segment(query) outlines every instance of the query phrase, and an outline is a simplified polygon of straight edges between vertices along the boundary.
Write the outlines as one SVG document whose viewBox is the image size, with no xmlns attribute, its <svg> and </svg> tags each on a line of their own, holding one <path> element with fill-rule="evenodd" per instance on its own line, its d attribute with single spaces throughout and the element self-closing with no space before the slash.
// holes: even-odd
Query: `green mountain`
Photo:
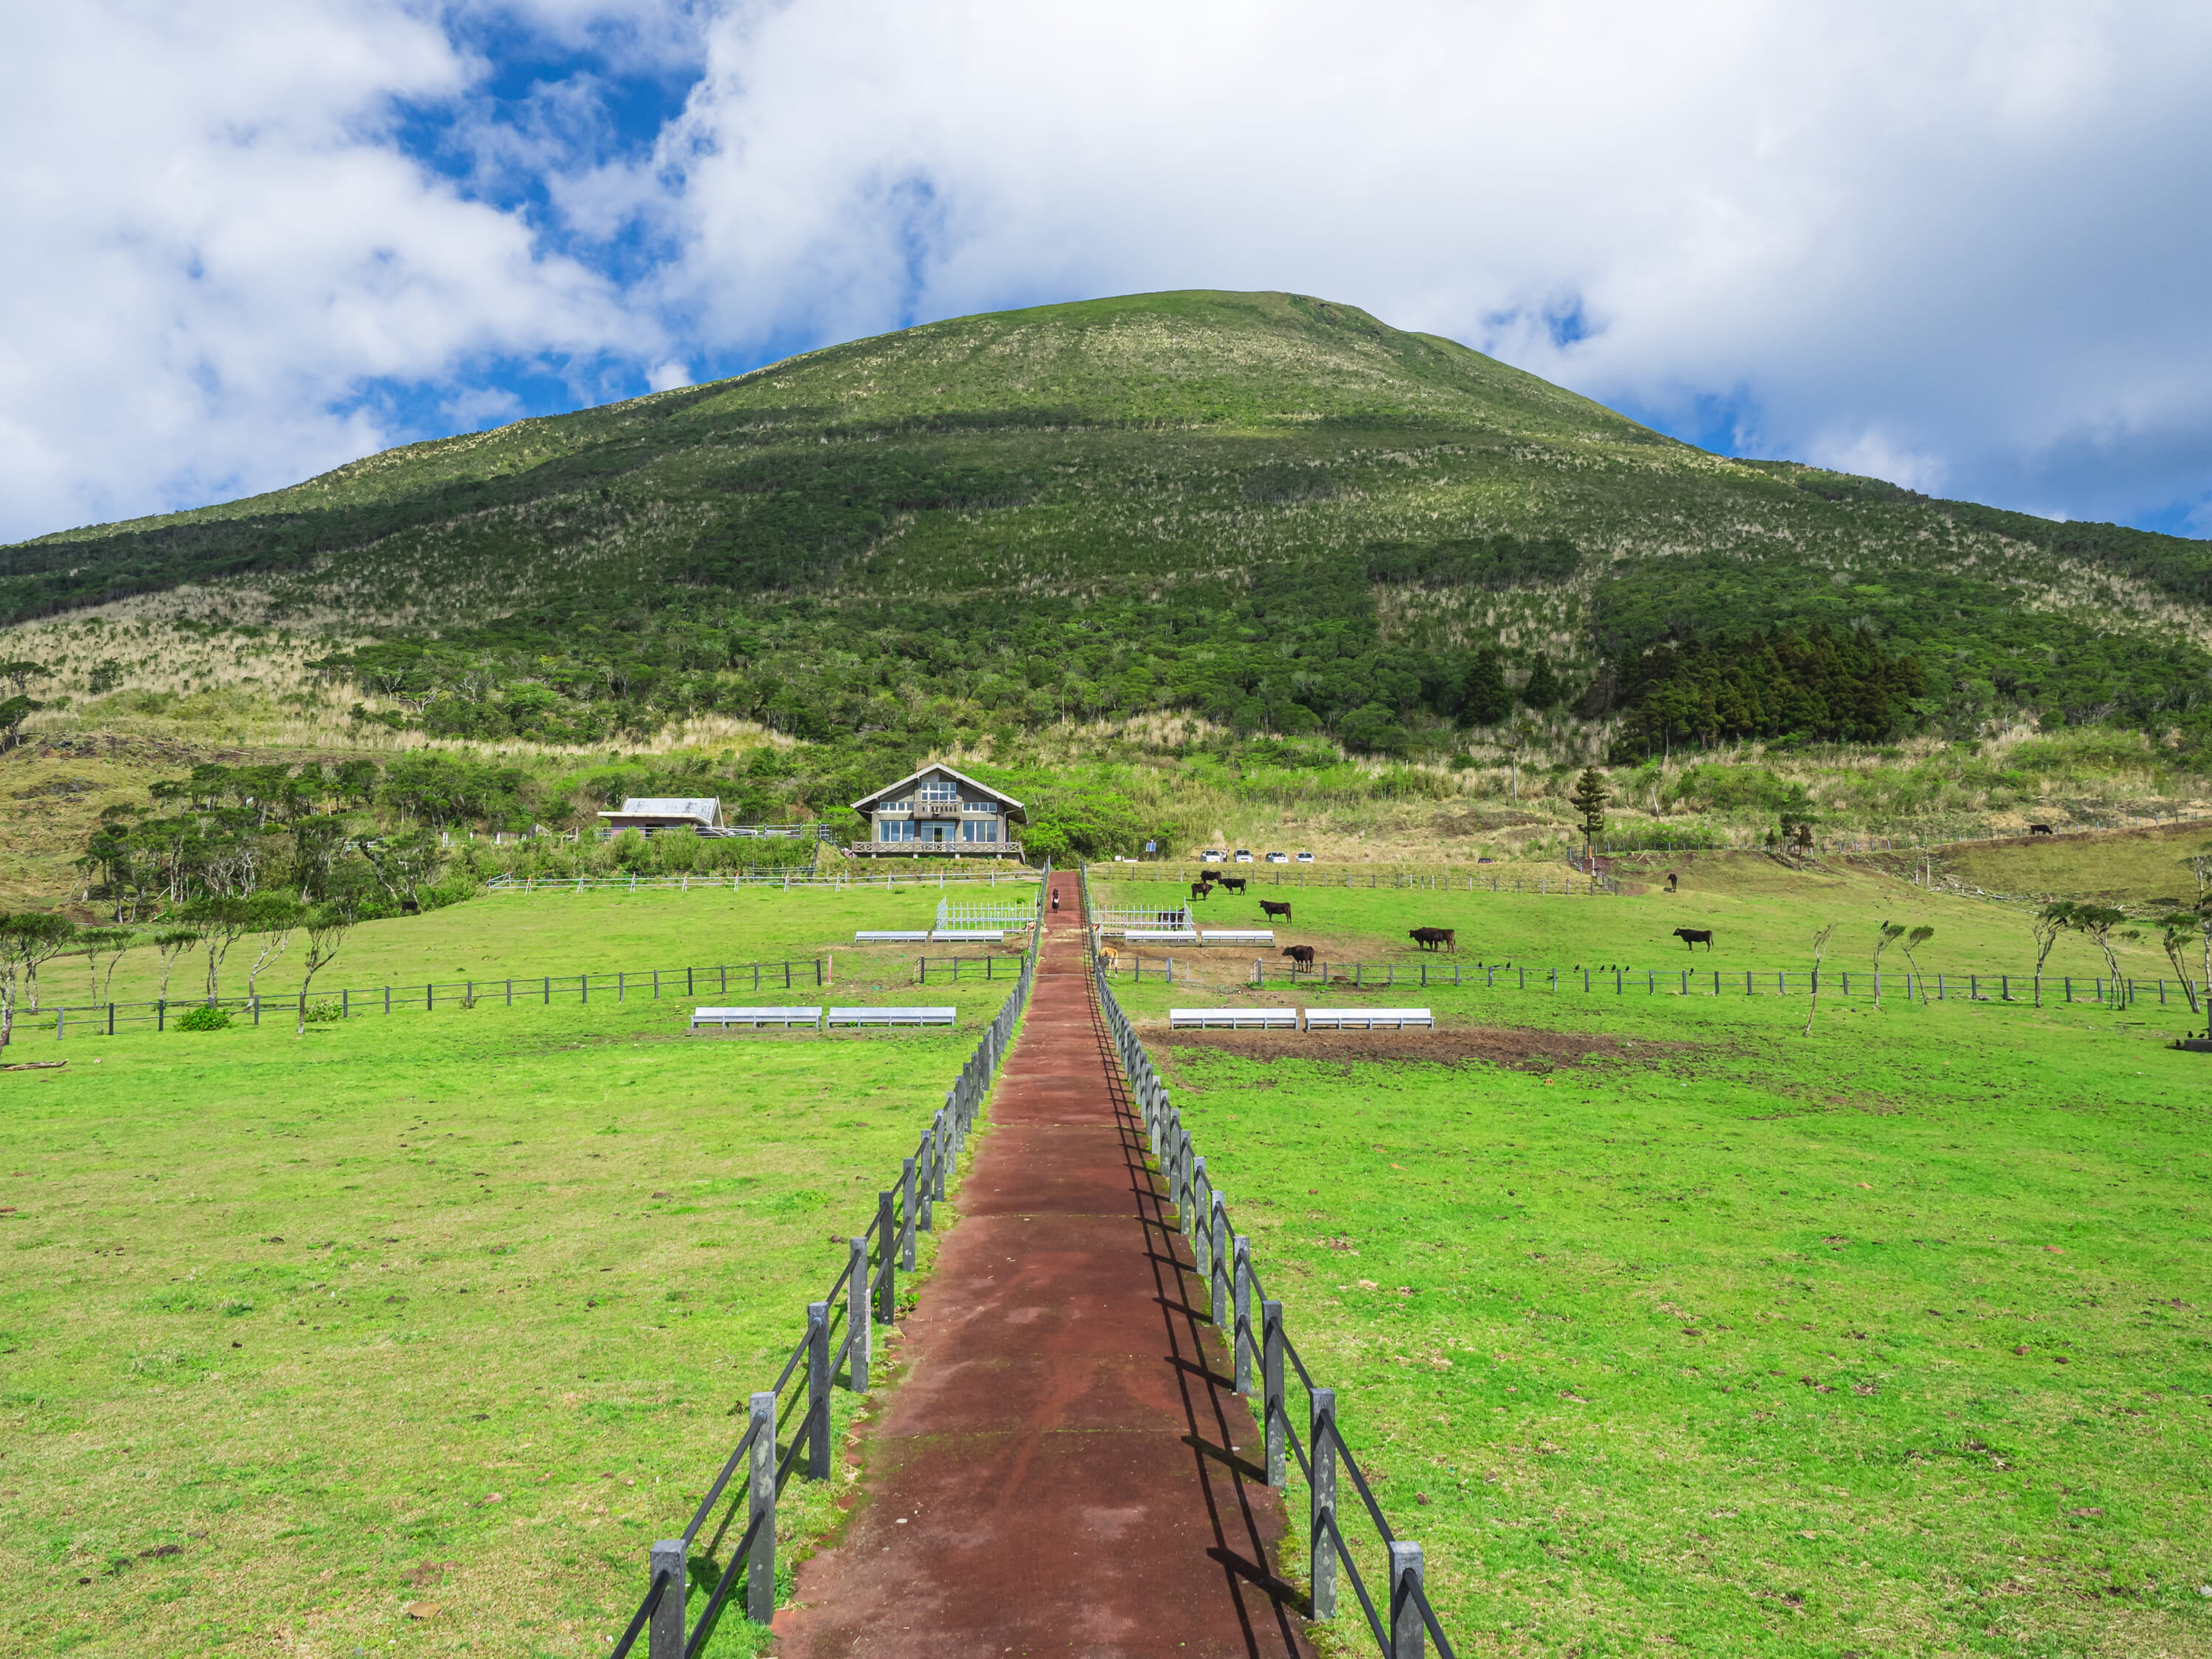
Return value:
<svg viewBox="0 0 2212 1659">
<path fill-rule="evenodd" d="M 916 738 L 1152 709 L 1387 752 L 1443 748 L 1527 705 L 1601 722 L 1621 749 L 1741 736 L 1881 740 L 1915 728 L 1966 733 L 2020 710 L 2051 723 L 2112 720 L 2202 746 L 2212 725 L 2212 545 L 2111 526 L 2057 524 L 1792 464 L 1735 461 L 1696 450 L 1448 340 L 1392 330 L 1358 309 L 1300 295 L 1197 292 L 1135 296 L 961 319 L 812 352 L 732 380 L 384 453 L 286 489 L 218 507 L 50 537 L 0 550 L 0 617 L 16 621 L 192 581 L 238 595 L 238 613 L 371 637 L 333 663 L 372 694 L 363 716 L 455 734 L 594 741 L 711 709 L 812 738 Z"/>
</svg>

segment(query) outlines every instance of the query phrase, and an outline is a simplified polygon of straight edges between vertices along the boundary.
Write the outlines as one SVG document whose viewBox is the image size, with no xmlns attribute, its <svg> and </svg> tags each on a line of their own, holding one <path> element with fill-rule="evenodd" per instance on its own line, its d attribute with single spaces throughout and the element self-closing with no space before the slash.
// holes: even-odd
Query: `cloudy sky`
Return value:
<svg viewBox="0 0 2212 1659">
<path fill-rule="evenodd" d="M 0 538 L 216 500 L 286 483 L 387 445 L 732 373 L 813 345 L 982 309 L 1164 288 L 1290 289 L 1360 305 L 1394 325 L 1450 335 L 1709 447 L 1865 471 L 1936 493 L 2212 537 L 2212 6 L 2068 0 L 1634 3 L 1157 0 L 1059 7 L 1009 0 L 1 0 Z"/>
</svg>

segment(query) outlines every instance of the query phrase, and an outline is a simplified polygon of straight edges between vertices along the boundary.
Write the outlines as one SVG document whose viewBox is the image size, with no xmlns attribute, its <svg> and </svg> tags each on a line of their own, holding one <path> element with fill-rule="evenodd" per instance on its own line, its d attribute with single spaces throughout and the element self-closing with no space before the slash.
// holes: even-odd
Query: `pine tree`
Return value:
<svg viewBox="0 0 2212 1659">
<path fill-rule="evenodd" d="M 1479 653 L 1466 672 L 1459 714 L 1462 726 L 1486 726 L 1497 725 L 1510 717 L 1513 708 L 1513 694 L 1504 682 L 1496 651 L 1486 648 Z"/>
<path fill-rule="evenodd" d="M 1521 695 L 1522 702 L 1528 707 L 1540 710 L 1547 709 L 1556 705 L 1564 696 L 1564 687 L 1548 662 L 1547 657 L 1540 654 Z"/>
<path fill-rule="evenodd" d="M 1605 808 L 1611 799 L 1602 778 L 1595 768 L 1586 768 L 1570 799 L 1580 815 L 1580 825 L 1586 837 L 1586 858 L 1594 860 L 1594 842 L 1605 828 Z"/>
</svg>

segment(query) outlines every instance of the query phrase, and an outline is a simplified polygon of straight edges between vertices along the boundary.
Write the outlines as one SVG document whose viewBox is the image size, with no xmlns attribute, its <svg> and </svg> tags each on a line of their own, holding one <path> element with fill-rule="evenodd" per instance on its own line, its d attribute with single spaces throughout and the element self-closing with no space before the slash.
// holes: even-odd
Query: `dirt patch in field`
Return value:
<svg viewBox="0 0 2212 1659">
<path fill-rule="evenodd" d="M 1473 1061 L 1539 1073 L 1590 1063 L 1657 1065 L 1666 1059 L 1698 1049 L 1704 1045 L 1509 1027 L 1475 1027 L 1396 1032 L 1343 1031 L 1146 1031 L 1147 1042 L 1178 1051 L 1187 1048 L 1217 1049 L 1251 1060 L 1425 1062 L 1449 1065 Z"/>
</svg>

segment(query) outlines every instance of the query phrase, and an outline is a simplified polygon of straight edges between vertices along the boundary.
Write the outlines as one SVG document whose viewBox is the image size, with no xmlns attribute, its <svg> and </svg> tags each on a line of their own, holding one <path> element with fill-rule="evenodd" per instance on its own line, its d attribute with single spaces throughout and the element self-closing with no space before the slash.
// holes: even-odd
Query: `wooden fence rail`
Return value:
<svg viewBox="0 0 2212 1659">
<path fill-rule="evenodd" d="M 1338 1392 L 1317 1383 L 1288 1334 L 1284 1304 L 1267 1295 L 1254 1263 L 1250 1237 L 1235 1231 L 1225 1194 L 1211 1182 L 1204 1160 L 1102 971 L 1094 968 L 1095 992 L 1154 1159 L 1168 1184 L 1180 1229 L 1190 1241 L 1194 1270 L 1207 1281 L 1207 1313 L 1230 1352 L 1233 1386 L 1239 1395 L 1257 1394 L 1265 1479 L 1279 1490 L 1287 1486 L 1293 1456 L 1308 1487 L 1306 1538 L 1313 1620 L 1328 1622 L 1337 1614 L 1340 1587 L 1348 1583 L 1360 1604 L 1370 1632 L 1384 1659 L 1414 1659 L 1430 1638 L 1445 1659 L 1452 1659 L 1452 1646 L 1425 1593 L 1422 1547 L 1396 1535 L 1340 1428 Z M 1290 1410 L 1288 1384 L 1293 1376 L 1307 1395 L 1302 1437 Z M 1370 1589 L 1360 1569 L 1358 1555 L 1381 1559 L 1382 1581 Z"/>
<path fill-rule="evenodd" d="M 1038 926 L 1012 991 L 957 1075 L 891 1188 L 878 1191 L 874 1217 L 864 1231 L 839 1246 L 845 1264 L 821 1300 L 808 1303 L 804 1330 L 772 1389 L 750 1394 L 745 1427 L 680 1537 L 652 1542 L 647 1551 L 647 1589 L 623 1634 L 612 1639 L 607 1659 L 625 1659 L 643 1633 L 649 1659 L 690 1659 L 706 1648 L 742 1574 L 745 1616 L 765 1626 L 775 1613 L 776 1499 L 805 1454 L 804 1478 L 826 1482 L 832 1472 L 831 1396 L 843 1366 L 843 1389 L 860 1395 L 870 1389 L 873 1326 L 892 1324 L 899 1310 L 898 1275 L 916 1268 L 917 1234 L 933 1230 L 934 1206 L 947 1197 L 947 1182 L 1012 1042 L 1031 990 L 1043 928 Z M 713 1586 L 696 1620 L 687 1620 L 687 1595 L 696 1573 L 697 1582 Z M 744 1477 L 717 1521 L 715 1516 L 742 1465 Z M 734 1526 L 744 1527 L 723 1562 L 715 1559 Z M 805 1381 L 781 1407 L 779 1399 L 804 1370 Z M 778 1455 L 779 1431 L 788 1444 Z"/>
</svg>

